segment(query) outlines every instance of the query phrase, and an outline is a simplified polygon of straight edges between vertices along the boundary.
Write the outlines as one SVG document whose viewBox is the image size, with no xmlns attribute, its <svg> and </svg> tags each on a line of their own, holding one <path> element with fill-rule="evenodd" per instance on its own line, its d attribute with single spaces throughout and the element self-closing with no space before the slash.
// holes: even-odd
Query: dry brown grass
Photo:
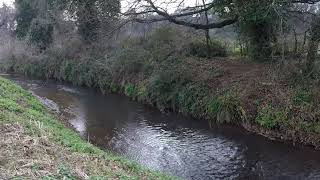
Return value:
<svg viewBox="0 0 320 180">
<path fill-rule="evenodd" d="M 111 175 L 115 172 L 121 173 L 121 169 L 114 163 L 96 155 L 71 152 L 69 150 L 51 142 L 43 131 L 39 137 L 34 137 L 27 134 L 23 126 L 18 123 L 13 124 L 4 124 L 0 125 L 0 179 L 8 179 L 16 177 L 31 179 L 39 179 L 45 177 L 54 177 L 58 179 L 63 178 L 72 177 L 78 179 L 87 179 L 91 176 L 102 177 L 108 177 L 114 179 L 120 179 L 117 177 Z M 70 171 L 68 172 L 64 172 L 63 167 Z"/>
</svg>

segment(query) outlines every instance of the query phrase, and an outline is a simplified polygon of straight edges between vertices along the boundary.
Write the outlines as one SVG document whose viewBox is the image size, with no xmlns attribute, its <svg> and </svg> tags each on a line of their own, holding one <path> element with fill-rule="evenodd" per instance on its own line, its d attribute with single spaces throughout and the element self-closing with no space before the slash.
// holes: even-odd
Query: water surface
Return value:
<svg viewBox="0 0 320 180">
<path fill-rule="evenodd" d="M 77 87 L 63 83 L 59 83 L 52 81 L 33 80 L 17 76 L 4 76 L 10 78 L 39 97 L 42 102 L 68 120 L 72 125 L 82 136 L 100 147 L 111 150 L 130 159 L 138 162 L 151 169 L 157 170 L 187 179 L 320 179 L 320 152 L 307 148 L 303 148 L 270 141 L 262 137 L 247 132 L 238 128 L 226 127 L 216 127 L 209 129 L 205 121 L 188 118 L 175 114 L 163 114 L 155 109 L 131 101 L 125 97 L 117 95 L 102 95 L 96 91 L 85 88 Z"/>
</svg>

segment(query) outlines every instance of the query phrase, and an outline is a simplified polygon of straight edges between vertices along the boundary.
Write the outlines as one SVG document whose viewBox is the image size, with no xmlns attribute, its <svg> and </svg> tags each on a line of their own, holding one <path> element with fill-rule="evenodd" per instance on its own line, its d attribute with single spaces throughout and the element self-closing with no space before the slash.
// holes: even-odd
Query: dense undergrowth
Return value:
<svg viewBox="0 0 320 180">
<path fill-rule="evenodd" d="M 1 65 L 3 70 L 43 78 L 43 77 L 71 82 L 77 85 L 86 86 L 98 89 L 104 92 L 123 93 L 135 100 L 155 106 L 163 111 L 171 110 L 198 118 L 207 119 L 211 123 L 230 123 L 242 125 L 248 129 L 263 134 L 267 136 L 295 141 L 316 146 L 320 145 L 320 119 L 319 94 L 317 90 L 318 84 L 316 80 L 307 80 L 302 76 L 295 60 L 278 69 L 278 64 L 260 64 L 241 59 L 225 58 L 218 57 L 207 59 L 200 58 L 204 52 L 197 52 L 198 44 L 184 40 L 188 38 L 171 29 L 166 28 L 157 30 L 146 38 L 132 38 L 121 43 L 118 48 L 99 54 L 91 49 L 86 49 L 85 55 L 74 57 L 84 48 L 74 45 L 66 44 L 65 47 L 54 47 L 37 56 L 26 56 L 12 52 L 7 61 Z M 227 51 L 222 45 L 214 45 L 218 48 L 212 49 L 214 55 L 225 56 Z"/>
<path fill-rule="evenodd" d="M 20 87 L 7 80 L 0 78 L 0 133 L 1 137 L 0 144 L 0 178 L 9 179 L 13 178 L 20 179 L 117 179 L 172 179 L 170 177 L 144 169 L 138 165 L 123 158 L 104 151 L 85 141 L 74 131 L 66 127 L 52 114 L 30 93 L 24 90 Z"/>
</svg>

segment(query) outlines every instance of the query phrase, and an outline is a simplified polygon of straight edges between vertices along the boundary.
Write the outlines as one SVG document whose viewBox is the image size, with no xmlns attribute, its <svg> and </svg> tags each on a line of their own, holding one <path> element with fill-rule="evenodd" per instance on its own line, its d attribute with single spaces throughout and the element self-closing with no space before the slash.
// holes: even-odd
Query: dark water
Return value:
<svg viewBox="0 0 320 180">
<path fill-rule="evenodd" d="M 309 148 L 300 148 L 269 141 L 262 137 L 250 134 L 240 129 L 228 127 L 216 127 L 209 129 L 205 121 L 191 119 L 174 114 L 162 114 L 156 110 L 131 101 L 125 97 L 117 95 L 108 95 L 104 96 L 94 91 L 65 84 L 48 81 L 33 80 L 11 76 L 6 76 L 39 96 L 44 103 L 65 117 L 80 133 L 84 137 L 103 148 L 110 149 L 115 152 L 138 162 L 152 169 L 158 170 L 187 179 L 320 179 L 320 153 Z"/>
</svg>

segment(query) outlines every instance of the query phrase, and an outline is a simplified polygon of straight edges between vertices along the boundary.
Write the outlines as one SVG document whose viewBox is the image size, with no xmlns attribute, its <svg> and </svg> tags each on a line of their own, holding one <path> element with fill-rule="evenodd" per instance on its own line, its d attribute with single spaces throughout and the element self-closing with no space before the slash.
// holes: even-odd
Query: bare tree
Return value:
<svg viewBox="0 0 320 180">
<path fill-rule="evenodd" d="M 9 7 L 4 4 L 3 5 L 0 9 L 0 27 L 1 33 L 11 33 L 14 29 L 15 13 L 14 9 L 13 9 Z"/>
<path fill-rule="evenodd" d="M 169 22 L 197 29 L 209 29 L 220 28 L 236 23 L 239 19 L 239 15 L 237 10 L 235 10 L 235 2 L 242 4 L 242 1 L 226 0 L 213 0 L 207 1 L 203 0 L 203 4 L 199 5 L 196 4 L 192 6 L 186 5 L 185 4 L 190 1 L 180 0 L 163 0 L 159 1 L 155 0 L 128 0 L 126 7 L 123 8 L 127 10 L 123 15 L 130 16 L 132 20 L 143 23 L 150 23 L 160 21 L 169 21 Z M 225 17 L 215 22 L 212 17 L 210 22 L 196 23 L 185 17 L 194 17 L 201 14 L 201 13 L 222 15 Z M 278 3 L 282 5 L 297 4 L 307 4 L 312 5 L 320 2 L 320 0 L 285 0 Z M 170 9 L 175 9 L 174 13 L 170 13 Z M 148 18 L 151 16 L 153 18 Z"/>
<path fill-rule="evenodd" d="M 143 23 L 150 23 L 160 21 L 168 21 L 175 24 L 189 27 L 197 29 L 202 29 L 204 30 L 217 28 L 221 28 L 228 25 L 234 24 L 238 19 L 238 15 L 232 15 L 226 18 L 219 21 L 209 20 L 205 22 L 194 22 L 193 19 L 197 16 L 201 16 L 201 13 L 204 13 L 208 15 L 208 12 L 214 13 L 213 8 L 219 6 L 227 6 L 231 5 L 232 1 L 223 1 L 223 5 L 220 1 L 213 1 L 208 3 L 204 1 L 201 5 L 188 6 L 184 6 L 185 0 L 174 0 L 164 1 L 159 3 L 155 1 L 151 0 L 144 0 L 140 1 L 136 1 L 132 3 L 127 3 L 131 5 L 127 8 L 127 12 L 123 13 L 126 16 L 130 16 L 132 20 Z M 168 7 L 172 9 L 175 9 L 173 13 L 169 13 L 170 9 L 164 7 Z M 151 16 L 149 15 L 153 15 L 152 18 L 147 18 Z M 229 11 L 226 8 L 225 11 Z"/>
</svg>

